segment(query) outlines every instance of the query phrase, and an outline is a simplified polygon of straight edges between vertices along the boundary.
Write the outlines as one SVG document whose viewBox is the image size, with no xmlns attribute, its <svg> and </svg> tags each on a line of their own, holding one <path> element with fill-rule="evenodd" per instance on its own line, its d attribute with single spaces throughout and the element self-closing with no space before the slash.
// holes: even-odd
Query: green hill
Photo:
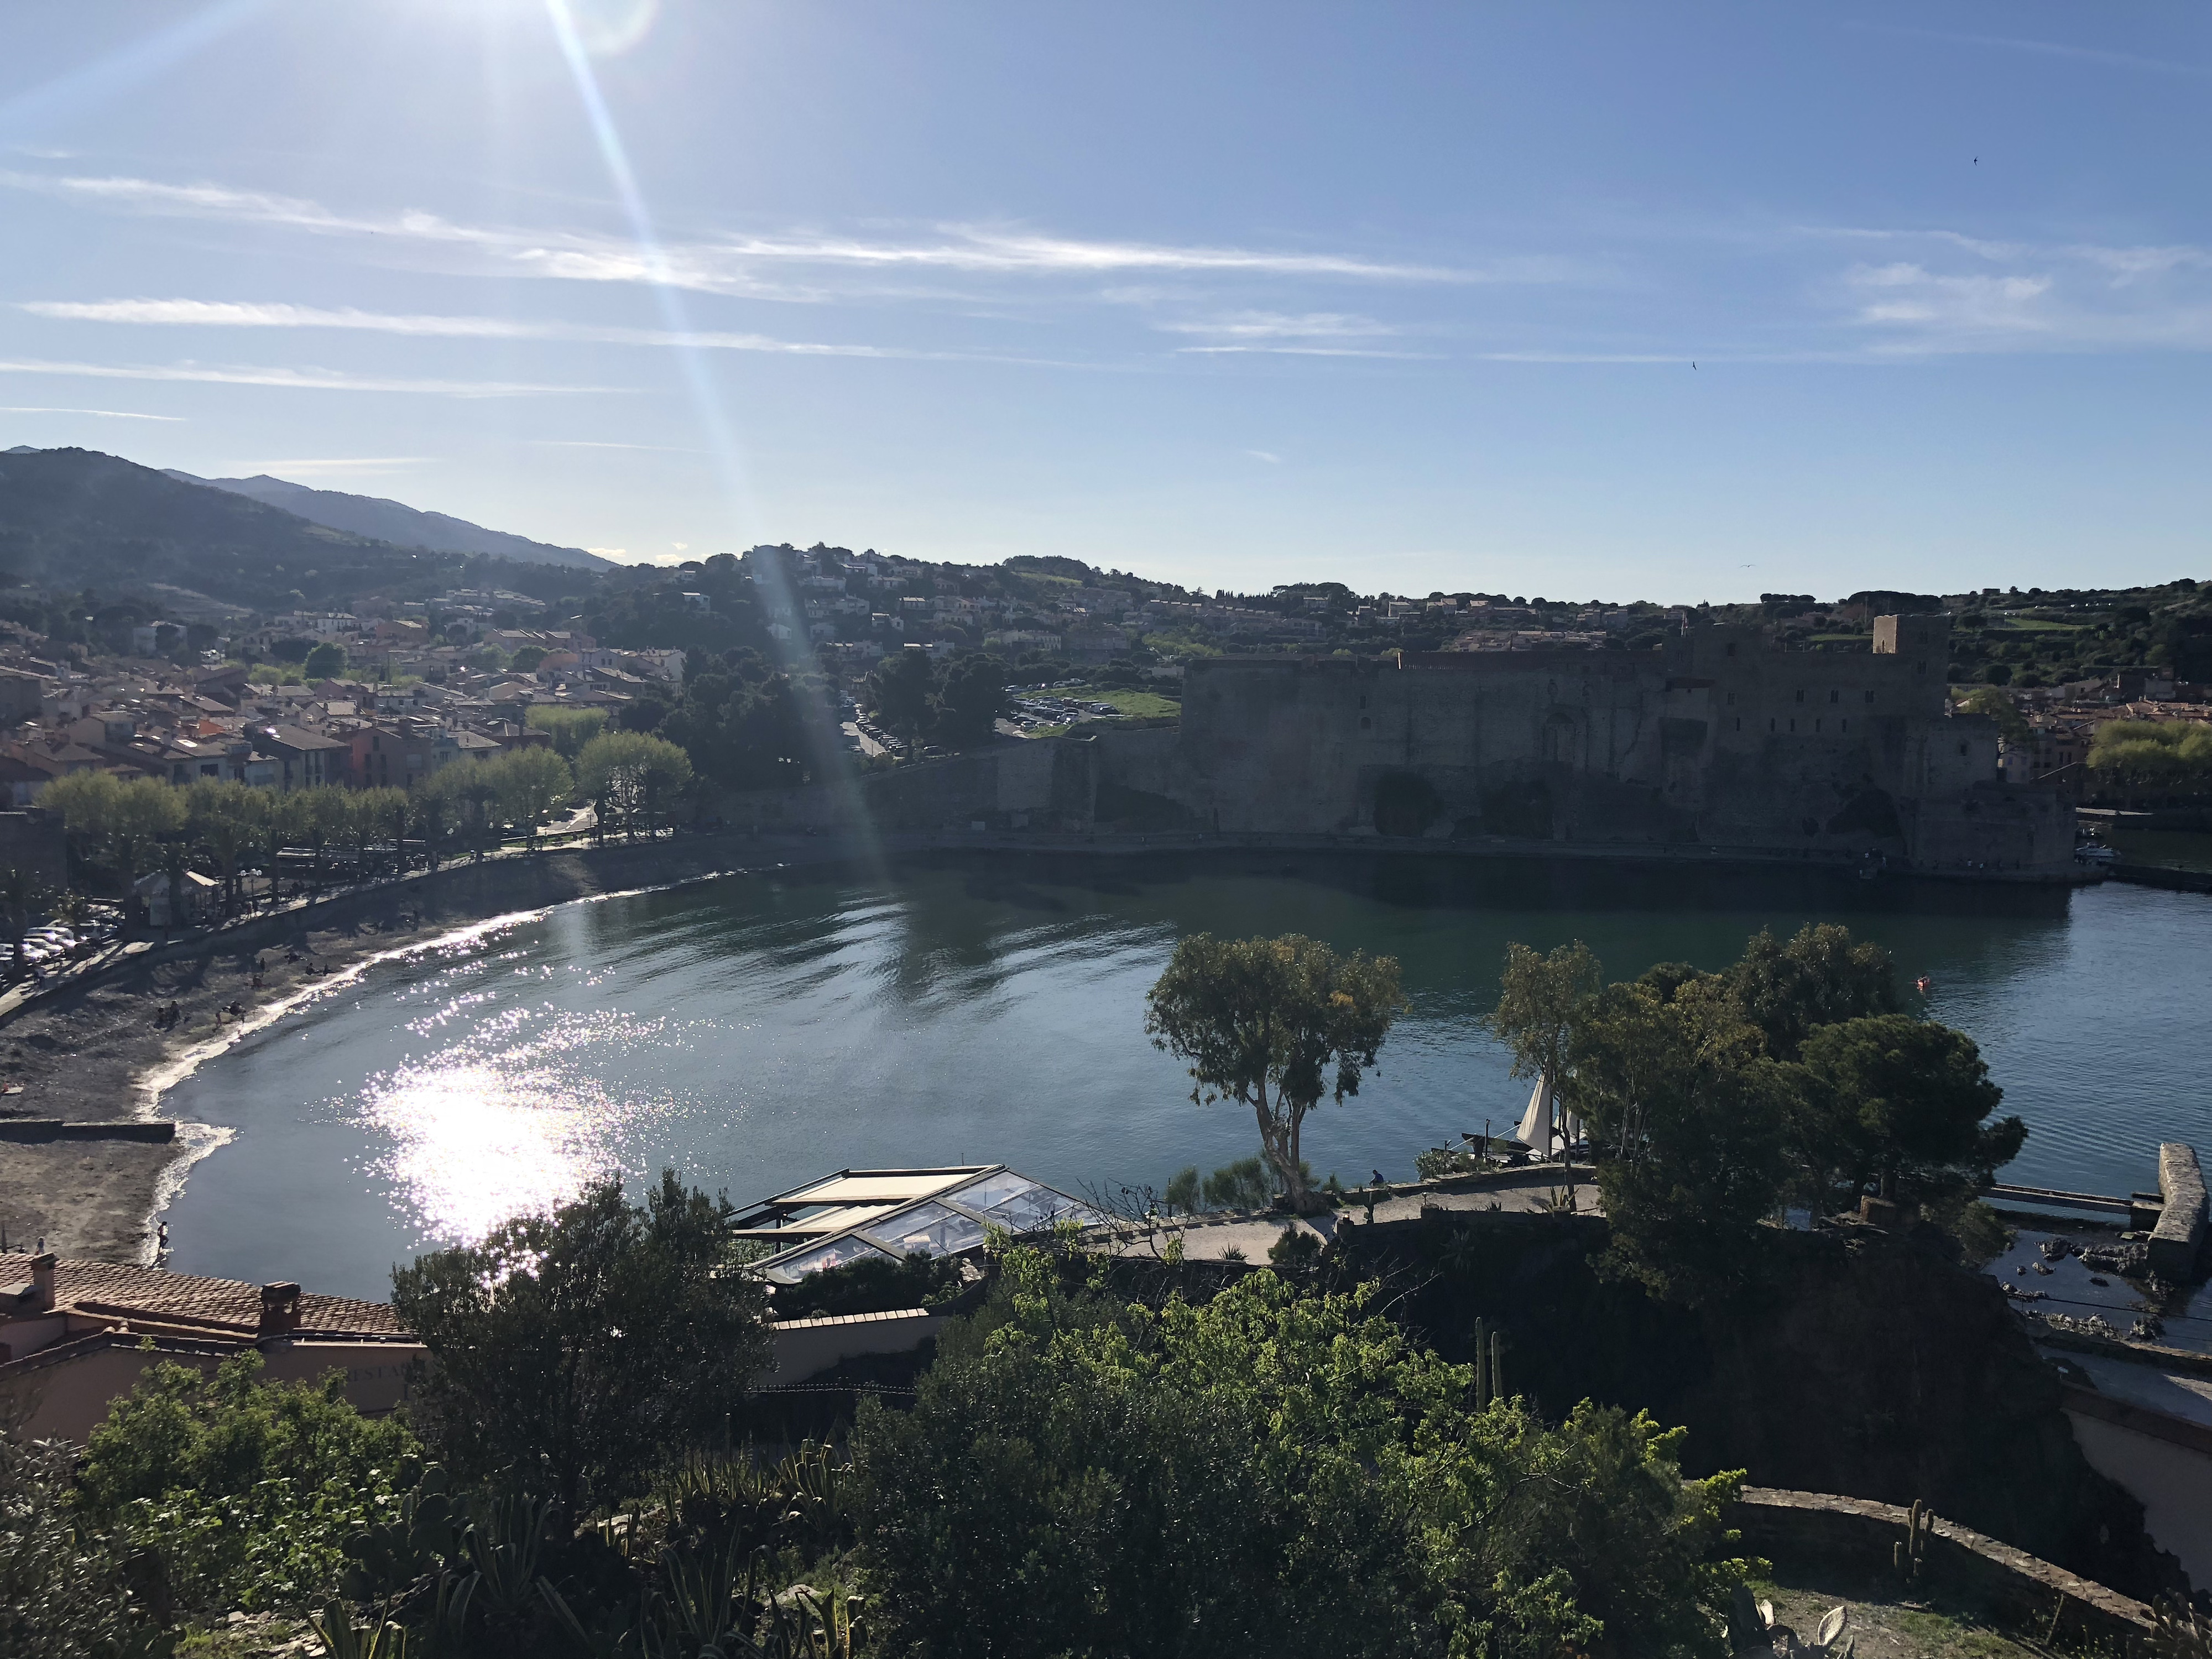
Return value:
<svg viewBox="0 0 2212 1659">
<path fill-rule="evenodd" d="M 396 598 L 426 597 L 455 586 L 495 586 L 548 599 L 591 586 L 587 572 L 476 556 L 405 548 L 324 526 L 244 495 L 179 480 L 114 456 L 80 449 L 18 450 L 0 453 L 0 580 L 76 592 L 88 588 L 107 594 L 167 583 L 260 611 L 326 605 L 371 592 Z"/>
</svg>

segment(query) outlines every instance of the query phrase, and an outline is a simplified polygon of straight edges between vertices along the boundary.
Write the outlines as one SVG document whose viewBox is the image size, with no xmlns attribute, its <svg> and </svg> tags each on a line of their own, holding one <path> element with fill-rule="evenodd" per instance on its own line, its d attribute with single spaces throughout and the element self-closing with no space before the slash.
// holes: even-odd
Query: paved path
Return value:
<svg viewBox="0 0 2212 1659">
<path fill-rule="evenodd" d="M 1164 1223 L 1158 1236 L 1124 1237 L 1116 1247 L 1118 1255 L 1156 1255 L 1173 1233 L 1180 1231 L 1187 1260 L 1266 1261 L 1275 1242 L 1287 1231 L 1310 1231 L 1327 1242 L 1348 1220 L 1354 1227 L 1366 1223 L 1368 1213 L 1363 1194 L 1355 1193 L 1345 1209 L 1305 1218 L 1261 1213 L 1235 1213 L 1195 1218 L 1187 1223 Z M 1534 1212 L 1547 1208 L 1554 1192 L 1564 1194 L 1565 1177 L 1560 1165 L 1548 1164 L 1503 1172 L 1464 1192 L 1417 1186 L 1381 1189 L 1372 1213 L 1376 1222 L 1415 1219 L 1425 1206 L 1451 1211 Z M 1578 1165 L 1575 1172 L 1577 1213 L 1601 1213 L 1590 1170 Z"/>
</svg>

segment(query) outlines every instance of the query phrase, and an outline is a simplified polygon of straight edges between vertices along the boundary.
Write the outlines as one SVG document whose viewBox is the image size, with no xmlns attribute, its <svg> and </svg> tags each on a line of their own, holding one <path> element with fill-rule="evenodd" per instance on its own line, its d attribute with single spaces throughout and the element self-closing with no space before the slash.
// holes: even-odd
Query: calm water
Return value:
<svg viewBox="0 0 2212 1659">
<path fill-rule="evenodd" d="M 1411 1175 L 1415 1152 L 1452 1134 L 1514 1121 L 1528 1093 L 1474 1021 L 1492 1002 L 1505 944 L 1588 940 L 1616 978 L 1668 958 L 1723 966 L 1757 928 L 1839 919 L 1893 951 L 1904 977 L 1932 976 L 1931 1012 L 1972 1034 L 2032 1135 L 2013 1179 L 2112 1193 L 2152 1184 L 2157 1142 L 2182 1138 L 2212 1151 L 2212 899 L 2113 884 L 2068 896 L 1687 871 L 1657 876 L 1599 866 L 1195 861 L 1137 872 L 1068 861 L 1005 860 L 906 868 L 886 880 L 839 874 L 731 877 L 672 891 L 565 906 L 460 946 L 380 966 L 358 984 L 252 1036 L 169 1092 L 171 1113 L 232 1128 L 234 1138 L 196 1166 L 168 1212 L 179 1269 L 380 1297 L 390 1263 L 560 1197 L 599 1169 L 647 1175 L 667 1165 L 742 1202 L 837 1167 L 1000 1161 L 1078 1193 L 1088 1183 L 1150 1182 L 1251 1154 L 1254 1126 L 1233 1109 L 1192 1105 L 1179 1068 L 1141 1035 L 1143 996 L 1182 933 L 1300 933 L 1401 957 L 1413 1006 L 1360 1097 L 1310 1119 L 1306 1146 L 1317 1173 Z"/>
</svg>

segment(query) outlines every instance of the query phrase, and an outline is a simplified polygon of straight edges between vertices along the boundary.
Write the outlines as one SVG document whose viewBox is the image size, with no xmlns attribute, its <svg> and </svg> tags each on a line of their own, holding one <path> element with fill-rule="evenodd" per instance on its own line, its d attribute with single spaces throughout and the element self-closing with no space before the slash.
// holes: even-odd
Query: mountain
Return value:
<svg viewBox="0 0 2212 1659">
<path fill-rule="evenodd" d="M 503 587 L 550 600 L 592 583 L 580 569 L 413 548 L 336 530 L 249 497 L 179 479 L 117 457 L 81 449 L 17 450 L 0 453 L 0 579 L 103 594 L 166 583 L 264 612 L 301 603 L 324 605 L 374 592 L 393 598 L 427 598 L 456 586 Z"/>
<path fill-rule="evenodd" d="M 405 547 L 501 557 L 519 562 L 602 570 L 614 568 L 614 562 L 580 549 L 546 544 L 517 535 L 494 531 L 445 514 L 420 510 L 395 501 L 315 489 L 263 474 L 246 478 L 204 478 L 172 470 L 169 477 L 246 496 L 325 526 Z"/>
</svg>

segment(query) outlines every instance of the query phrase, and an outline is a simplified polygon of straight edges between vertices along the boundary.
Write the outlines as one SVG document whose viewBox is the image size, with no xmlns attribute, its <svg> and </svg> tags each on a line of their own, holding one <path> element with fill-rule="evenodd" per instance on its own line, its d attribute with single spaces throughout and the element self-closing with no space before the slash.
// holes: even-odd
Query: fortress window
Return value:
<svg viewBox="0 0 2212 1659">
<path fill-rule="evenodd" d="M 1742 726 L 1741 717 L 1736 717 L 1735 720 L 1735 731 L 1741 732 Z"/>
<path fill-rule="evenodd" d="M 1795 693 L 1795 702 L 1801 704 L 1805 702 L 1805 691 L 1801 689 Z"/>
<path fill-rule="evenodd" d="M 1840 690 L 1832 690 L 1830 699 L 1832 704 L 1840 702 Z"/>
<path fill-rule="evenodd" d="M 1962 757 L 1968 752 L 1968 745 L 1963 742 L 1958 744 L 1958 751 Z"/>
<path fill-rule="evenodd" d="M 1363 715 L 1359 721 L 1359 729 L 1365 731 L 1371 729 L 1371 718 Z"/>
<path fill-rule="evenodd" d="M 1726 695 L 1726 705 L 1734 706 L 1736 701 L 1735 693 L 1730 692 Z"/>
<path fill-rule="evenodd" d="M 1729 658 L 1734 658 L 1737 653 L 1737 647 L 1735 643 L 1730 642 L 1726 645 L 1724 654 Z"/>
</svg>

